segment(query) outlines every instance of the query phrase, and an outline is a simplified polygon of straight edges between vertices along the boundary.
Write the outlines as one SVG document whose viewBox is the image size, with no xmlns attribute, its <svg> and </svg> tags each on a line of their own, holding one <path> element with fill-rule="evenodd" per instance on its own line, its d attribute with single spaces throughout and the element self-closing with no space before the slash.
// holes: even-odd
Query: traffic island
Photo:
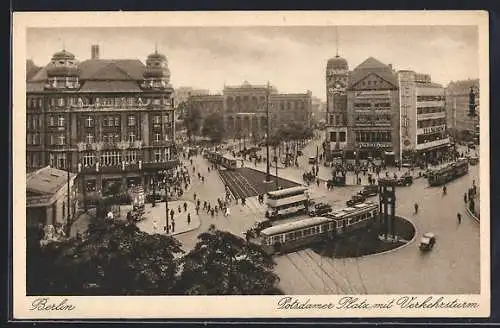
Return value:
<svg viewBox="0 0 500 328">
<path fill-rule="evenodd" d="M 317 244 L 311 247 L 314 251 L 322 256 L 333 258 L 353 258 L 378 254 L 398 249 L 404 246 L 414 239 L 416 231 L 415 226 L 409 221 L 402 217 L 396 216 L 394 219 L 394 235 L 383 235 L 378 225 L 374 225 L 363 230 L 354 231 Z"/>
</svg>

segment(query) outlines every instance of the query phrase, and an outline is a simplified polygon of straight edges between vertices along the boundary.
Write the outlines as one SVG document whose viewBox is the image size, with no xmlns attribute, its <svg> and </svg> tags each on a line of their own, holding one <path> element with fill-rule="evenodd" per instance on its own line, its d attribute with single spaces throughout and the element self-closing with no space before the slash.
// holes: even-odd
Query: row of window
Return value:
<svg viewBox="0 0 500 328">
<path fill-rule="evenodd" d="M 59 96 L 61 97 L 53 97 L 49 99 L 49 105 L 53 107 L 78 106 L 88 106 L 93 105 L 107 107 L 141 106 L 144 105 L 167 105 L 171 104 L 171 98 L 167 97 L 142 98 L 140 97 L 100 97 L 78 96 L 73 96 L 65 97 Z M 30 97 L 28 99 L 28 105 L 32 104 L 31 99 L 35 99 Z M 42 101 L 42 98 L 37 98 L 41 101 Z"/>
<path fill-rule="evenodd" d="M 417 127 L 420 128 L 425 128 L 435 126 L 446 125 L 446 118 L 437 118 L 439 119 L 435 119 L 421 120 L 417 122 Z"/>
<path fill-rule="evenodd" d="M 120 127 L 121 116 L 107 116 L 102 118 L 102 127 Z M 64 127 L 66 120 L 65 116 L 56 116 L 52 115 L 48 117 L 48 127 Z M 95 117 L 89 116 L 84 119 L 84 126 L 88 128 L 95 127 Z M 136 126 L 137 120 L 135 115 L 129 115 L 127 118 L 127 124 L 129 127 Z M 160 125 L 162 120 L 162 115 L 154 115 L 152 121 L 153 125 Z M 163 116 L 163 123 L 170 123 L 171 116 L 167 114 Z M 40 126 L 42 121 L 39 115 L 38 119 Z"/>
<path fill-rule="evenodd" d="M 391 117 L 390 113 L 385 115 L 356 115 L 355 118 L 355 122 L 358 123 L 391 123 Z"/>
<path fill-rule="evenodd" d="M 344 132 L 330 132 L 330 141 L 335 142 L 345 142 L 346 140 L 346 133 Z M 337 139 L 337 133 L 339 137 Z"/>
<path fill-rule="evenodd" d="M 64 145 L 67 143 L 67 139 L 66 134 L 62 133 L 57 133 L 53 134 L 49 134 L 49 145 Z M 121 135 L 114 133 L 103 133 L 101 140 L 104 143 L 117 143 L 121 141 Z M 41 133 L 27 133 L 27 145 L 37 145 L 41 144 Z M 154 133 L 152 136 L 152 141 L 157 143 L 164 140 L 166 141 L 170 140 L 169 134 L 165 134 L 163 139 L 161 133 Z M 91 133 L 87 133 L 85 137 L 85 142 L 90 145 L 96 141 L 95 135 Z M 127 141 L 132 143 L 138 140 L 137 135 L 133 131 L 127 133 Z"/>
<path fill-rule="evenodd" d="M 329 125 L 338 126 L 345 126 L 346 124 L 345 118 L 344 115 L 340 114 L 330 114 L 328 117 L 328 123 Z"/>
<path fill-rule="evenodd" d="M 363 103 L 356 103 L 354 104 L 354 108 L 359 109 L 368 109 L 372 107 L 373 107 L 377 109 L 391 109 L 391 103 L 389 102 L 384 102 L 382 103 L 378 102 L 372 103 L 367 102 Z"/>
<path fill-rule="evenodd" d="M 445 111 L 445 107 L 417 107 L 417 114 L 422 114 L 435 113 L 444 112 Z"/>
<path fill-rule="evenodd" d="M 437 95 L 433 96 L 417 96 L 417 102 L 430 101 L 443 101 L 445 100 L 445 96 L 443 95 Z"/>
<path fill-rule="evenodd" d="M 26 124 L 27 130 L 32 129 L 36 130 L 43 127 L 43 117 L 40 115 L 28 115 L 27 117 Z"/>
<path fill-rule="evenodd" d="M 446 133 L 444 132 L 438 132 L 438 133 L 422 135 L 417 135 L 417 144 L 421 144 L 430 142 L 438 140 L 445 139 L 446 137 Z"/>
<path fill-rule="evenodd" d="M 26 101 L 27 101 L 26 107 L 29 109 L 32 109 L 43 108 L 43 97 L 27 97 Z"/>
<path fill-rule="evenodd" d="M 359 131 L 355 133 L 355 140 L 358 142 L 391 142 L 392 138 L 391 131 L 379 131 L 375 132 L 367 131 Z"/>
<path fill-rule="evenodd" d="M 123 155 L 121 151 L 106 151 L 101 153 L 99 157 L 99 164 L 102 166 L 121 166 L 123 161 L 126 164 L 138 164 L 138 162 L 142 160 L 142 151 L 131 150 L 127 150 Z M 163 162 L 167 161 L 172 160 L 172 155 L 169 148 L 164 149 L 156 149 L 151 152 L 151 156 L 152 162 Z M 96 166 L 97 161 L 98 157 L 95 153 L 88 152 L 83 154 L 81 158 L 81 162 L 83 167 L 92 167 Z"/>
</svg>

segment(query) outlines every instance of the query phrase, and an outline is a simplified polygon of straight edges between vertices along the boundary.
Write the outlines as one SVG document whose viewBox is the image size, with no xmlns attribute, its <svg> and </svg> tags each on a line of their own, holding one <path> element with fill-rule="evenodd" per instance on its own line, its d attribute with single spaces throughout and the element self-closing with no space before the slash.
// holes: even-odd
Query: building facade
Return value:
<svg viewBox="0 0 500 328">
<path fill-rule="evenodd" d="M 464 134 L 471 135 L 479 133 L 478 124 L 479 126 L 479 114 L 474 118 L 469 117 L 469 95 L 472 87 L 472 89 L 475 95 L 476 113 L 479 113 L 480 108 L 479 85 L 479 79 L 470 79 L 468 80 L 456 81 L 450 82 L 446 88 L 446 102 L 447 122 L 447 126 L 453 134 Z"/>
<path fill-rule="evenodd" d="M 325 141 L 323 145 L 326 160 L 330 161 L 335 157 L 342 157 L 347 145 L 347 135 L 348 131 L 347 124 L 347 89 L 349 81 L 349 69 L 347 61 L 337 55 L 337 56 L 328 60 L 326 70 L 326 93 L 327 97 L 326 108 L 326 132 Z"/>
<path fill-rule="evenodd" d="M 372 157 L 388 158 L 397 159 L 400 154 L 399 136 L 400 132 L 399 98 L 397 76 L 390 65 L 386 65 L 375 59 L 370 57 L 354 69 L 349 76 L 349 84 L 347 90 L 347 143 L 346 148 L 349 156 L 354 156 L 361 159 Z"/>
<path fill-rule="evenodd" d="M 205 95 L 191 96 L 189 102 L 189 106 L 200 109 L 203 117 L 211 113 L 218 112 L 223 114 L 225 130 L 229 137 L 250 138 L 260 139 L 264 137 L 266 131 L 267 113 L 266 115 L 267 106 L 269 106 L 269 117 L 272 128 L 282 124 L 288 124 L 292 122 L 304 122 L 305 126 L 310 126 L 312 111 L 312 96 L 310 92 L 295 94 L 279 94 L 275 87 L 263 85 L 252 85 L 246 81 L 242 85 L 236 86 L 225 86 L 221 95 Z"/>
<path fill-rule="evenodd" d="M 166 57 L 156 51 L 147 57 L 145 65 L 139 60 L 108 60 L 99 58 L 99 47 L 94 45 L 91 50 L 91 59 L 79 63 L 74 55 L 65 50 L 55 53 L 50 62 L 27 82 L 27 169 L 36 169 L 48 165 L 52 167 L 77 173 L 85 191 L 109 192 L 110 187 L 124 189 L 133 184 L 149 185 L 159 170 L 166 170 L 176 165 L 177 159 L 175 144 L 175 119 L 173 103 L 173 88 L 169 85 L 170 75 Z"/>
<path fill-rule="evenodd" d="M 439 159 L 443 152 L 449 148 L 449 140 L 446 127 L 445 92 L 444 88 L 439 84 L 432 82 L 430 75 L 424 74 L 419 74 L 412 71 L 399 71 L 398 76 L 401 110 L 400 122 L 401 136 L 399 141 L 401 145 L 401 160 L 409 162 L 419 160 Z"/>
</svg>

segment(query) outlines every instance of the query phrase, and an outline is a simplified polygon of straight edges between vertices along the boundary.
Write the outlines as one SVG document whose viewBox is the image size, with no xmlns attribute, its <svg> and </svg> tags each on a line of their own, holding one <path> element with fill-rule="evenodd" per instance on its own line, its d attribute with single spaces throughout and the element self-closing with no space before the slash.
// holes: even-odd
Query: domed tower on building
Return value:
<svg viewBox="0 0 500 328">
<path fill-rule="evenodd" d="M 46 68 L 48 83 L 47 88 L 66 88 L 73 89 L 79 87 L 79 78 L 80 72 L 78 67 L 79 63 L 78 62 L 73 54 L 63 49 L 64 50 L 55 53 L 52 57 L 50 62 Z"/>
<path fill-rule="evenodd" d="M 159 53 L 156 49 L 155 52 L 151 54 L 147 57 L 146 63 L 146 67 L 144 73 L 144 88 L 163 89 L 169 87 L 170 77 L 170 71 L 168 67 L 168 63 L 167 59 L 165 55 Z"/>
<path fill-rule="evenodd" d="M 337 43 L 337 52 L 335 57 L 328 59 L 326 67 L 326 95 L 327 99 L 326 136 L 324 145 L 325 157 L 327 161 L 333 160 L 333 158 L 342 156 L 342 152 L 346 145 L 347 131 L 347 98 L 346 91 L 349 79 L 349 68 L 347 60 L 339 56 L 338 49 L 338 40 Z"/>
</svg>

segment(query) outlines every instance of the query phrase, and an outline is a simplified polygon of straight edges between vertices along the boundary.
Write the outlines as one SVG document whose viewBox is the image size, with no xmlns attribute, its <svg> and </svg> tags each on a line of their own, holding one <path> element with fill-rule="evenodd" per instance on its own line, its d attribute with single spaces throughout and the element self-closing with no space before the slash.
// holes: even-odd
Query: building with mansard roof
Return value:
<svg viewBox="0 0 500 328">
<path fill-rule="evenodd" d="M 173 167 L 177 161 L 175 146 L 175 121 L 173 103 L 173 89 L 170 83 L 170 73 L 166 56 L 155 51 L 146 58 L 145 64 L 137 59 L 100 59 L 99 45 L 92 45 L 90 59 L 80 61 L 71 53 L 64 49 L 54 54 L 49 63 L 27 78 L 26 119 L 26 166 L 28 171 L 47 166 L 80 174 L 82 187 L 86 191 L 100 191 L 104 193 L 138 184 L 149 185 L 157 171 Z"/>
</svg>

